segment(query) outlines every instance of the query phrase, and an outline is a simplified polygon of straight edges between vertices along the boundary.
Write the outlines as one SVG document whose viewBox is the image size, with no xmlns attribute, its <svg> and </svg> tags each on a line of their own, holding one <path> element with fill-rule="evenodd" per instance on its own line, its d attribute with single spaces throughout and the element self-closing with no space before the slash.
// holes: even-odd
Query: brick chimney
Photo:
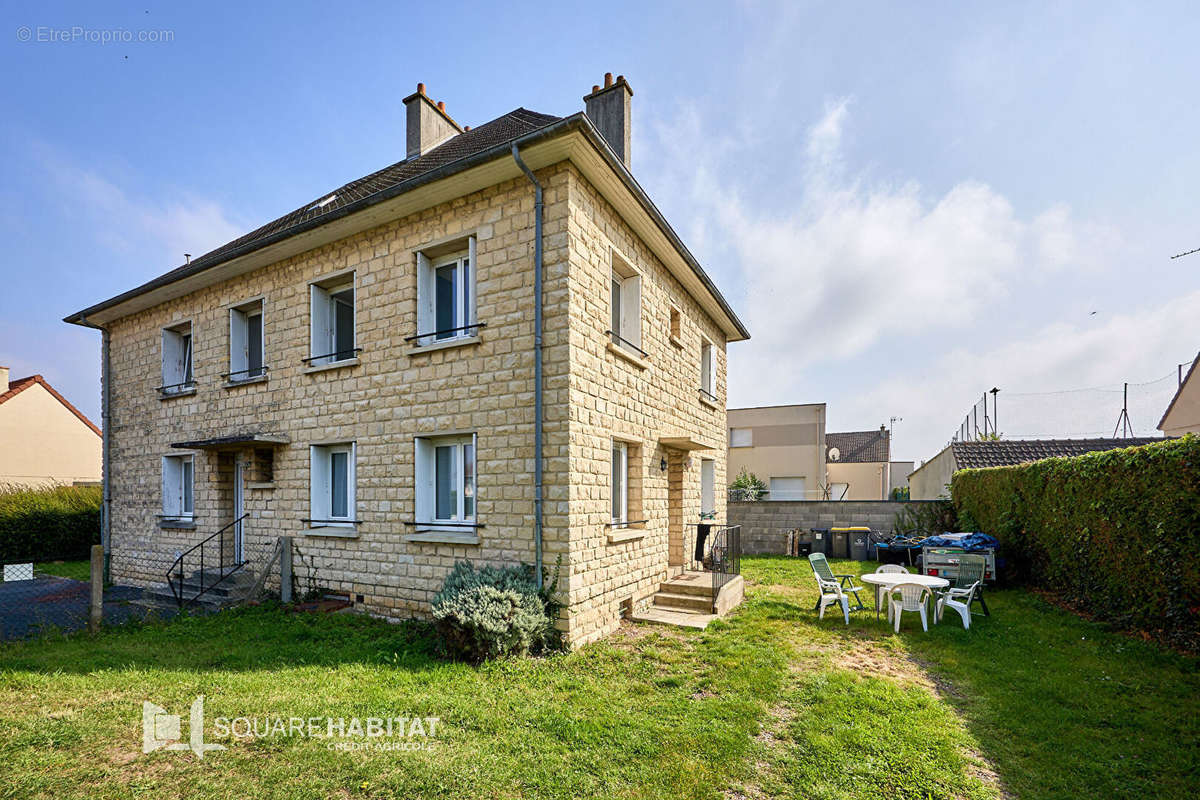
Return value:
<svg viewBox="0 0 1200 800">
<path fill-rule="evenodd" d="M 407 139 L 406 158 L 414 158 L 427 152 L 463 130 L 446 112 L 444 102 L 435 103 L 426 95 L 424 83 L 418 83 L 416 92 L 403 100 L 407 114 Z"/>
<path fill-rule="evenodd" d="M 6 366 L 0 366 L 0 394 L 7 392 L 9 388 L 9 381 L 10 369 Z"/>
<path fill-rule="evenodd" d="M 612 73 L 606 73 L 603 86 L 593 86 L 592 92 L 584 97 L 586 115 L 625 166 L 630 168 L 631 116 L 631 100 L 633 92 L 623 76 L 618 76 L 614 82 Z"/>
</svg>

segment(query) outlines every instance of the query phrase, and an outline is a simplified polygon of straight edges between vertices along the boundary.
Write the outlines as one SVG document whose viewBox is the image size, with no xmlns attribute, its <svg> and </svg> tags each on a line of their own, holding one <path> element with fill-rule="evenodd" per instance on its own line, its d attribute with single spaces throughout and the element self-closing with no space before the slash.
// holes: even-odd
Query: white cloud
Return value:
<svg viewBox="0 0 1200 800">
<path fill-rule="evenodd" d="M 1017 427 L 1045 427 L 1020 433 L 1063 435 L 1111 429 L 1121 405 L 1106 395 L 1093 395 L 1087 403 L 1047 403 L 1038 417 L 1021 419 L 1009 398 L 1015 393 L 1097 385 L 1119 388 L 1121 380 L 1146 380 L 1163 374 L 1195 347 L 1200 294 L 1115 315 L 1105 309 L 1130 307 L 1119 286 L 1128 278 L 1127 247 L 1115 226 L 1076 219 L 1067 203 L 1055 203 L 1033 214 L 1021 214 L 1005 195 L 983 182 L 966 179 L 934 195 L 915 182 L 879 182 L 847 165 L 842 141 L 853 124 L 851 100 L 830 102 L 800 143 L 770 142 L 771 174 L 754 173 L 763 142 L 734 135 L 692 107 L 654 125 L 650 143 L 654 194 L 669 198 L 671 218 L 686 220 L 684 235 L 714 272 L 751 331 L 752 341 L 730 347 L 730 405 L 826 401 L 833 429 L 870 428 L 896 414 L 906 419 L 897 429 L 897 456 L 923 458 L 935 453 L 982 391 L 1001 385 L 1002 430 L 1006 402 Z M 1134 423 L 1144 431 L 1158 421 L 1145 410 Z M 1164 382 L 1144 402 L 1153 407 L 1167 387 Z"/>
</svg>

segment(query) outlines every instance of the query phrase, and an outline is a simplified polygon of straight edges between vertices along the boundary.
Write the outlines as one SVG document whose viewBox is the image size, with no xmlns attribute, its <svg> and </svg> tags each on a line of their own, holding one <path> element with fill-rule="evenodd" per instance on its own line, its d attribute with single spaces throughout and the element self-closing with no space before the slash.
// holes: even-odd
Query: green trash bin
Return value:
<svg viewBox="0 0 1200 800">
<path fill-rule="evenodd" d="M 865 561 L 869 559 L 869 541 L 870 530 L 866 528 L 860 528 L 850 530 L 850 556 L 853 560 L 860 561 Z"/>
<path fill-rule="evenodd" d="M 849 530 L 845 528 L 834 528 L 830 530 L 831 547 L 830 556 L 833 558 L 848 559 L 850 557 L 849 550 Z"/>
<path fill-rule="evenodd" d="M 830 547 L 830 530 L 827 528 L 811 528 L 812 538 L 812 553 L 821 553 L 828 556 L 831 552 Z"/>
</svg>

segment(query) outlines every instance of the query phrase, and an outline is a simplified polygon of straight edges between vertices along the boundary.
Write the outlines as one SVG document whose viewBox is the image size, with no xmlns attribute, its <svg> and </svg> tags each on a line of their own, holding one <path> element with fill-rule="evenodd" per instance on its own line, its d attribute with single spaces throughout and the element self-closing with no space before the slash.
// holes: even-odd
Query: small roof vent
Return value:
<svg viewBox="0 0 1200 800">
<path fill-rule="evenodd" d="M 337 197 L 336 192 L 315 203 L 306 210 L 310 211 L 323 208 L 335 201 Z"/>
</svg>

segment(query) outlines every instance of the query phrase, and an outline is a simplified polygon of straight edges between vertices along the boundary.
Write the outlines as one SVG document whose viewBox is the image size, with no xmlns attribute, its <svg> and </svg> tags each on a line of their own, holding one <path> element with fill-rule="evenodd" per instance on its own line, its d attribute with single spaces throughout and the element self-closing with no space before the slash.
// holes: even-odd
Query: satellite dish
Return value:
<svg viewBox="0 0 1200 800">
<path fill-rule="evenodd" d="M 835 447 L 829 448 L 828 459 L 835 462 L 840 459 L 840 452 L 839 448 Z"/>
</svg>

